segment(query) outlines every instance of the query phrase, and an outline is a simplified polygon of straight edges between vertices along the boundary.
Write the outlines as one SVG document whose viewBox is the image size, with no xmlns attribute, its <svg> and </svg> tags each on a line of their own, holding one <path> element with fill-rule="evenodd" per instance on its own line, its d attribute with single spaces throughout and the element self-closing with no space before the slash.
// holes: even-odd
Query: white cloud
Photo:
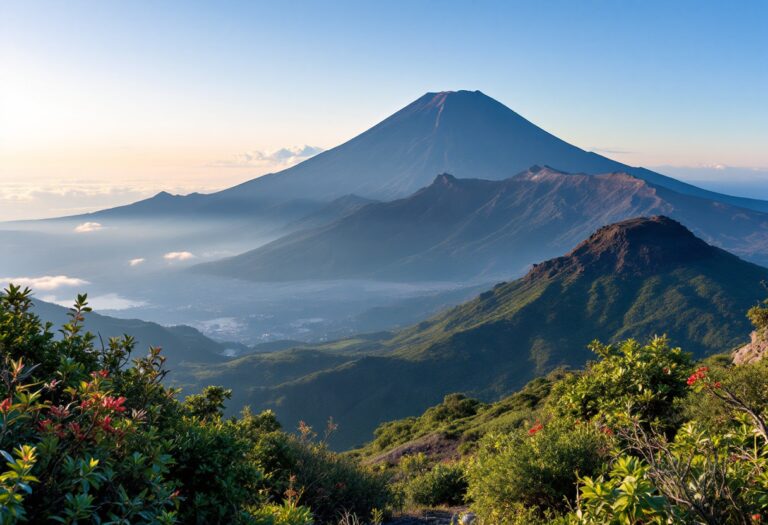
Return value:
<svg viewBox="0 0 768 525">
<path fill-rule="evenodd" d="M 305 145 L 303 146 L 282 148 L 272 151 L 266 151 L 254 150 L 235 155 L 232 159 L 219 161 L 212 163 L 211 166 L 215 167 L 238 168 L 260 168 L 270 170 L 277 170 L 286 168 L 301 162 L 318 154 L 324 151 L 322 148 Z"/>
<path fill-rule="evenodd" d="M 137 266 L 145 262 L 146 259 L 144 258 L 135 258 L 130 260 L 129 261 L 129 265 L 133 267 L 136 266 Z"/>
<path fill-rule="evenodd" d="M 169 252 L 163 255 L 164 259 L 171 261 L 183 261 L 195 258 L 195 255 L 190 252 L 186 251 L 180 251 L 176 252 Z"/>
<path fill-rule="evenodd" d="M 29 287 L 35 290 L 40 290 L 49 291 L 57 289 L 61 287 L 75 287 L 90 284 L 87 280 L 61 275 L 54 276 L 26 277 L 0 277 L 0 285 L 6 288 L 10 282 L 16 285 Z"/>
<path fill-rule="evenodd" d="M 103 224 L 96 222 L 85 222 L 75 227 L 74 231 L 77 233 L 85 233 L 97 231 L 103 229 Z"/>
<path fill-rule="evenodd" d="M 131 308 L 145 307 L 148 303 L 144 301 L 128 299 L 115 293 L 107 293 L 107 294 L 88 297 L 88 304 L 95 310 L 123 310 Z M 50 294 L 41 297 L 41 300 L 51 303 L 66 307 L 70 307 L 73 302 L 71 298 L 61 299 L 55 295 Z"/>
<path fill-rule="evenodd" d="M 147 302 L 138 300 L 134 300 L 123 297 L 115 293 L 107 293 L 107 294 L 96 296 L 89 296 L 88 300 L 90 306 L 96 310 L 121 310 L 146 306 Z"/>
</svg>

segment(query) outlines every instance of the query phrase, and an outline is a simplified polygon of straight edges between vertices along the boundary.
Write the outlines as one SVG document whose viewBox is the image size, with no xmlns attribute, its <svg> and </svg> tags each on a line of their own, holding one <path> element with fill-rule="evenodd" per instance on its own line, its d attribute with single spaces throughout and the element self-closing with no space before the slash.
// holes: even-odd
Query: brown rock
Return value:
<svg viewBox="0 0 768 525">
<path fill-rule="evenodd" d="M 750 336 L 751 337 L 751 341 L 735 351 L 733 355 L 733 362 L 737 365 L 752 363 L 756 362 L 764 358 L 768 352 L 768 333 L 753 331 Z"/>
</svg>

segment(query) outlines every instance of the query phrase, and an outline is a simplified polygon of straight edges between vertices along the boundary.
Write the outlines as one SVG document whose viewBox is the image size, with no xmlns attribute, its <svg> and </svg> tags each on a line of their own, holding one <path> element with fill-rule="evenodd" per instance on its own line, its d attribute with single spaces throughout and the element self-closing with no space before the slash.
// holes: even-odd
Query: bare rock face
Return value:
<svg viewBox="0 0 768 525">
<path fill-rule="evenodd" d="M 733 355 L 733 362 L 737 365 L 752 363 L 762 360 L 768 353 L 768 333 L 753 331 L 751 334 L 751 341 L 735 351 Z"/>
</svg>

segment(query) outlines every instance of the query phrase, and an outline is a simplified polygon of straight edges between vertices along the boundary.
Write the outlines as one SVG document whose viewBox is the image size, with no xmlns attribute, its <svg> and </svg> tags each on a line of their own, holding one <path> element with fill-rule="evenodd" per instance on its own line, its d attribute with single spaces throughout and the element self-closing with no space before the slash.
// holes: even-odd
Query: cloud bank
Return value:
<svg viewBox="0 0 768 525">
<path fill-rule="evenodd" d="M 16 277 L 0 277 L 0 286 L 7 287 L 9 283 L 28 287 L 34 290 L 49 291 L 55 290 L 62 287 L 75 287 L 90 284 L 88 281 L 78 278 L 61 275 L 52 276 L 46 275 L 47 276 L 31 277 L 26 276 Z"/>
</svg>

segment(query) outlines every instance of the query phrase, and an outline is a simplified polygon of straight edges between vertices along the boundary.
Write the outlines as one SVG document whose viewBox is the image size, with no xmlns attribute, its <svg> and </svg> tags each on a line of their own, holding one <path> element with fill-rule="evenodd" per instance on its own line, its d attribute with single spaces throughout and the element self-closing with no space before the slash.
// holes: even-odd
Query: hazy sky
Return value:
<svg viewBox="0 0 768 525">
<path fill-rule="evenodd" d="M 495 1 L 256 2 L 0 0 L 0 218 L 47 215 L 127 201 L 164 189 L 181 192 L 221 188 L 297 161 L 312 151 L 300 151 L 297 146 L 331 147 L 357 134 L 429 90 L 480 89 L 547 130 L 572 143 L 633 165 L 685 167 L 675 174 L 691 179 L 768 186 L 768 1 Z"/>
</svg>

